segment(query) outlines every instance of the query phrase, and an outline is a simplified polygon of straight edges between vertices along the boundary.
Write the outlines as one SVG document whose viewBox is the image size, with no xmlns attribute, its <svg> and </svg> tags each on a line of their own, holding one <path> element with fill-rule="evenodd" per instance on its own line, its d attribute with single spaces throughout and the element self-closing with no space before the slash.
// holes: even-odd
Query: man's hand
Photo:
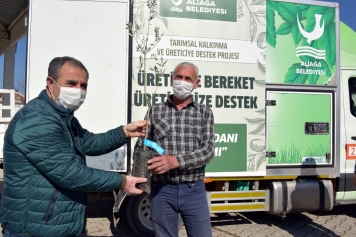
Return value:
<svg viewBox="0 0 356 237">
<path fill-rule="evenodd" d="M 163 174 L 167 172 L 172 169 L 178 168 L 179 165 L 176 157 L 165 154 L 163 154 L 163 155 L 155 157 L 149 160 L 148 161 L 148 165 L 149 163 L 148 169 L 152 171 L 153 173 L 158 174 Z"/>
<path fill-rule="evenodd" d="M 356 172 L 354 175 L 353 182 L 356 187 Z"/>
<path fill-rule="evenodd" d="M 124 188 L 122 190 L 125 194 L 130 195 L 137 195 L 142 193 L 143 191 L 139 189 L 136 188 L 136 184 L 138 183 L 142 183 L 147 182 L 147 180 L 146 178 L 130 176 L 126 176 L 126 184 Z"/>
<path fill-rule="evenodd" d="M 146 122 L 145 120 L 141 120 L 139 121 L 135 121 L 123 127 L 123 130 L 127 138 L 128 137 L 135 137 L 144 136 L 146 131 Z"/>
</svg>

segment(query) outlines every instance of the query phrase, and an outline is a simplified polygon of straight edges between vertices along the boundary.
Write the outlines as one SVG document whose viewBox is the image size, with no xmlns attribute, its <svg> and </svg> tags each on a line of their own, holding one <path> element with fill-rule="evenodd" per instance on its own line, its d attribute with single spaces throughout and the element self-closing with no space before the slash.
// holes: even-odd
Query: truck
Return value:
<svg viewBox="0 0 356 237">
<path fill-rule="evenodd" d="M 356 156 L 356 109 L 356 49 L 353 44 L 356 40 L 356 33 L 339 19 L 339 4 L 312 0 L 192 0 L 87 0 L 77 1 L 55 0 L 28 0 L 28 11 L 25 15 L 27 38 L 26 102 L 35 97 L 45 86 L 47 64 L 53 57 L 67 55 L 79 58 L 89 70 L 90 75 L 87 98 L 82 107 L 75 113 L 83 127 L 93 132 L 101 132 L 128 122 L 143 119 L 148 108 L 147 95 L 151 104 L 164 102 L 171 93 L 170 75 L 175 65 L 183 61 L 191 61 L 198 66 L 201 85 L 192 95 L 193 99 L 211 108 L 215 119 L 215 152 L 213 160 L 206 166 L 205 184 L 210 213 L 217 213 L 264 211 L 284 218 L 291 213 L 320 211 L 327 212 L 336 205 L 356 204 L 356 188 L 353 182 Z M 132 228 L 139 236 L 153 236 L 148 195 L 128 196 L 121 192 L 114 192 L 113 216 L 115 226 L 124 214 Z M 128 145 L 101 157 L 87 157 L 87 166 L 113 171 L 130 175 L 135 142 L 133 138 Z M 159 39 L 147 54 L 147 64 L 152 68 L 157 63 L 156 59 L 165 61 L 164 73 L 141 69 L 142 55 L 137 49 L 139 44 L 126 29 L 128 23 L 133 23 L 139 30 L 139 39 L 146 37 L 149 43 Z"/>
</svg>

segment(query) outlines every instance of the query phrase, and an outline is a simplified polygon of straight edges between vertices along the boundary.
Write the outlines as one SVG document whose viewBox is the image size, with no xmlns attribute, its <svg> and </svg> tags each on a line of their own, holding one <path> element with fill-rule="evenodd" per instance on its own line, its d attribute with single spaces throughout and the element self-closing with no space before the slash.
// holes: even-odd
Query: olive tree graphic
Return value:
<svg viewBox="0 0 356 237">
<path fill-rule="evenodd" d="M 247 155 L 247 171 L 254 171 L 258 170 L 261 165 L 266 161 L 266 157 L 265 132 L 266 123 L 265 116 L 265 108 L 255 111 L 257 117 L 251 118 L 245 118 L 246 122 L 254 129 L 249 132 L 250 137 L 249 146 L 251 151 Z M 256 42 L 258 47 L 261 51 L 263 58 L 266 59 L 266 32 L 264 28 L 258 35 L 258 26 L 266 26 L 266 10 L 265 6 L 266 2 L 265 0 L 254 0 L 250 1 L 246 0 L 243 3 L 242 0 L 238 0 L 238 17 L 245 17 L 245 16 L 250 18 L 250 35 L 249 33 L 251 43 Z M 257 59 L 258 68 L 262 75 L 266 75 L 266 66 Z M 254 80 L 254 85 L 261 87 L 265 87 L 265 80 Z M 243 10 L 244 6 L 247 9 Z"/>
</svg>

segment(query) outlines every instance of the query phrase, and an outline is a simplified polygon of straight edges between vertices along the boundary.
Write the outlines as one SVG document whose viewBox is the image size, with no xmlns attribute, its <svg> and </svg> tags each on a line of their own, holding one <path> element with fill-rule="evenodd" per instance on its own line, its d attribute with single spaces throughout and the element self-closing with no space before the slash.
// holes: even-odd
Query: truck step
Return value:
<svg viewBox="0 0 356 237">
<path fill-rule="evenodd" d="M 210 210 L 211 213 L 241 212 L 262 211 L 269 211 L 269 190 L 254 190 L 252 191 L 229 191 L 211 192 L 207 192 L 207 197 Z"/>
</svg>

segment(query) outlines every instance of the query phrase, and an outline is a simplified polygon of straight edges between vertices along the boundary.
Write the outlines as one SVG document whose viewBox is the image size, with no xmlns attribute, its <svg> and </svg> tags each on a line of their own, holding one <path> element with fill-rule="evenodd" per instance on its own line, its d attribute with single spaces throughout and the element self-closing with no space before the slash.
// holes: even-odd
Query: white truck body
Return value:
<svg viewBox="0 0 356 237">
<path fill-rule="evenodd" d="M 207 196 L 212 212 L 266 211 L 271 214 L 284 216 L 288 213 L 319 210 L 324 211 L 331 210 L 334 205 L 356 203 L 356 189 L 352 182 L 356 155 L 356 117 L 352 113 L 352 102 L 356 100 L 356 51 L 352 44 L 356 39 L 356 33 L 339 21 L 339 9 L 337 3 L 303 0 L 255 0 L 175 1 L 159 0 L 154 26 L 158 26 L 164 34 L 160 43 L 153 52 L 161 55 L 167 62 L 160 85 L 152 72 L 147 72 L 151 84 L 148 92 L 152 95 L 158 83 L 157 97 L 152 96 L 153 103 L 162 102 L 171 91 L 169 75 L 175 65 L 182 61 L 192 61 L 199 66 L 202 85 L 192 97 L 213 109 L 216 125 L 216 152 L 212 163 L 207 166 L 206 179 Z M 61 0 L 29 0 L 29 11 L 26 101 L 36 97 L 45 86 L 48 62 L 54 57 L 68 55 L 81 60 L 88 69 L 90 75 L 87 99 L 76 115 L 83 126 L 93 132 L 102 132 L 122 124 L 143 118 L 148 108 L 143 101 L 142 72 L 137 69 L 139 55 L 135 50 L 135 46 L 126 29 L 126 23 L 134 20 L 140 23 L 144 32 L 147 26 L 145 0 L 94 0 L 71 1 Z M 149 204 L 146 194 L 136 197 L 126 197 L 122 192 L 115 196 L 114 217 L 120 218 L 119 211 L 123 203 L 128 205 L 128 219 L 135 227 L 135 231 L 142 236 L 151 236 Z M 133 141 L 129 145 L 102 157 L 88 157 L 88 166 L 130 174 Z M 325 45 L 318 41 L 327 31 L 329 42 Z M 310 45 L 314 47 L 320 46 L 324 49 L 309 49 Z M 154 30 L 148 33 L 153 39 Z M 153 67 L 154 63 L 150 58 L 149 62 Z"/>
<path fill-rule="evenodd" d="M 29 2 L 28 48 L 26 93 L 27 101 L 37 97 L 40 91 L 45 89 L 48 64 L 55 56 L 70 56 L 80 59 L 89 71 L 89 88 L 86 100 L 81 109 L 76 112 L 76 116 L 84 127 L 95 133 L 103 132 L 123 124 L 127 124 L 129 117 L 129 82 L 128 78 L 129 62 L 129 40 L 125 25 L 129 18 L 129 0 L 107 1 L 48 1 L 34 0 Z M 126 153 L 127 148 L 125 146 L 97 159 L 88 158 L 88 164 L 96 166 L 103 169 L 127 172 Z"/>
</svg>

